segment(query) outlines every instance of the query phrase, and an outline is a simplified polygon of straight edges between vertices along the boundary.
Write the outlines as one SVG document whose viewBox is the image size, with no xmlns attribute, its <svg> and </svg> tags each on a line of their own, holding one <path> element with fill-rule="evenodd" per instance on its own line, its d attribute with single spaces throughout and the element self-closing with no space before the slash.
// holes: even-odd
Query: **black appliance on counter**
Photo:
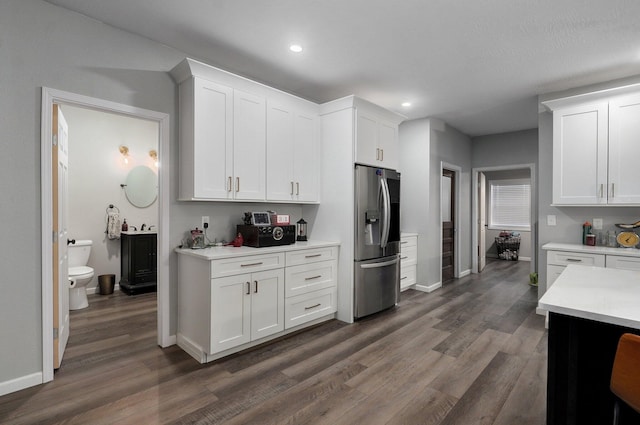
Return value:
<svg viewBox="0 0 640 425">
<path fill-rule="evenodd" d="M 264 247 L 286 245 L 295 243 L 296 231 L 296 225 L 284 225 L 280 226 L 244 224 L 245 225 L 237 225 L 237 233 L 241 234 L 243 238 L 243 245 L 253 247 Z"/>
</svg>

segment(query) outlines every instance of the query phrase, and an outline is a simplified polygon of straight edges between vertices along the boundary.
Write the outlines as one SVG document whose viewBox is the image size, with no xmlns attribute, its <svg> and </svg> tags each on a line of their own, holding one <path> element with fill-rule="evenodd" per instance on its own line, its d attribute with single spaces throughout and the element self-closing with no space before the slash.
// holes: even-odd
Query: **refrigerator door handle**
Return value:
<svg viewBox="0 0 640 425">
<path fill-rule="evenodd" d="M 395 259 L 383 262 L 377 263 L 370 263 L 359 265 L 363 269 L 368 269 L 385 267 L 396 264 L 398 262 L 398 258 L 395 258 Z"/>
<path fill-rule="evenodd" d="M 387 246 L 389 234 L 390 224 L 390 199 L 388 184 L 386 178 L 381 178 L 380 180 L 382 195 L 382 225 L 380 247 L 384 248 Z"/>
</svg>

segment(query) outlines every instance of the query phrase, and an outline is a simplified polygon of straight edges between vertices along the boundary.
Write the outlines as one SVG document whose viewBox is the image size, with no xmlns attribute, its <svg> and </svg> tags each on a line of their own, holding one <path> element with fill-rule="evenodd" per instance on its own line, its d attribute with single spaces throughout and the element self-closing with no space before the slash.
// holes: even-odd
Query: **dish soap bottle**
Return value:
<svg viewBox="0 0 640 425">
<path fill-rule="evenodd" d="M 126 221 L 126 219 L 124 219 L 121 230 L 124 231 L 128 231 L 128 225 Z"/>
</svg>

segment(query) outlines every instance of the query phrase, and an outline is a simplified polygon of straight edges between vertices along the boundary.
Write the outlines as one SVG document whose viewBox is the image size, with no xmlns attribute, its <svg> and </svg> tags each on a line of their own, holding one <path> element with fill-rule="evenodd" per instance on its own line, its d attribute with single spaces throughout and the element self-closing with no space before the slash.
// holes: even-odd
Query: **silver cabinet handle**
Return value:
<svg viewBox="0 0 640 425">
<path fill-rule="evenodd" d="M 239 192 L 240 190 L 240 181 L 239 177 L 236 177 L 236 192 Z"/>
<path fill-rule="evenodd" d="M 566 261 L 573 262 L 582 262 L 583 260 L 581 259 L 567 258 Z"/>
<path fill-rule="evenodd" d="M 305 310 L 309 310 L 320 306 L 322 305 L 319 303 L 312 306 L 306 307 L 305 306 Z"/>
<path fill-rule="evenodd" d="M 296 182 L 296 195 L 299 195 L 299 182 Z"/>
<path fill-rule="evenodd" d="M 246 295 L 249 295 L 250 293 L 250 282 L 247 281 L 246 283 L 247 285 L 247 290 Z"/>
<path fill-rule="evenodd" d="M 254 282 L 255 286 L 254 294 L 255 293 L 259 292 L 258 291 L 258 282 L 256 279 Z"/>
<path fill-rule="evenodd" d="M 384 161 L 384 150 L 382 149 L 380 149 L 381 155 L 380 160 L 383 161 Z"/>
<path fill-rule="evenodd" d="M 379 156 L 380 150 L 379 148 L 376 148 L 376 160 L 379 160 Z"/>
<path fill-rule="evenodd" d="M 603 186 L 605 185 L 601 184 L 600 185 L 600 193 L 599 197 L 602 198 L 603 198 Z"/>
<path fill-rule="evenodd" d="M 232 192 L 232 178 L 230 175 L 228 178 L 228 192 Z"/>
<path fill-rule="evenodd" d="M 406 259 L 409 257 L 407 256 L 401 256 L 400 258 L 401 260 Z"/>
<path fill-rule="evenodd" d="M 407 276 L 403 276 L 405 277 L 401 277 L 401 280 L 403 280 L 407 279 Z"/>
<path fill-rule="evenodd" d="M 313 254 L 309 255 L 305 255 L 305 258 L 310 258 L 319 257 L 323 254 Z"/>
<path fill-rule="evenodd" d="M 294 183 L 295 182 L 291 181 L 291 190 L 290 194 L 293 195 L 294 193 Z"/>
<path fill-rule="evenodd" d="M 305 278 L 305 281 L 314 280 L 322 277 L 322 275 L 318 275 L 314 276 Z"/>
<path fill-rule="evenodd" d="M 611 186 L 611 198 L 614 198 L 615 194 L 615 183 L 612 183 Z"/>
<path fill-rule="evenodd" d="M 242 263 L 240 267 L 248 267 L 261 265 L 264 263 L 262 262 L 257 262 L 255 263 L 243 264 Z"/>
<path fill-rule="evenodd" d="M 409 242 L 407 241 L 401 241 L 401 244 L 406 244 Z"/>
</svg>

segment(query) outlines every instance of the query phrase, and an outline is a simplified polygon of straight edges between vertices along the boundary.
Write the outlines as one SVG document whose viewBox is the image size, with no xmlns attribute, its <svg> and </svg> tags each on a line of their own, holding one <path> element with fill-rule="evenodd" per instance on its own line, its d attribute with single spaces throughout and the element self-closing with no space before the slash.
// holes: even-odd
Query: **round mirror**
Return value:
<svg viewBox="0 0 640 425">
<path fill-rule="evenodd" d="M 146 166 L 137 166 L 130 170 L 126 179 L 126 184 L 124 187 L 126 196 L 129 202 L 133 205 L 140 208 L 145 208 L 153 204 L 157 197 L 157 176 L 152 169 Z"/>
</svg>

